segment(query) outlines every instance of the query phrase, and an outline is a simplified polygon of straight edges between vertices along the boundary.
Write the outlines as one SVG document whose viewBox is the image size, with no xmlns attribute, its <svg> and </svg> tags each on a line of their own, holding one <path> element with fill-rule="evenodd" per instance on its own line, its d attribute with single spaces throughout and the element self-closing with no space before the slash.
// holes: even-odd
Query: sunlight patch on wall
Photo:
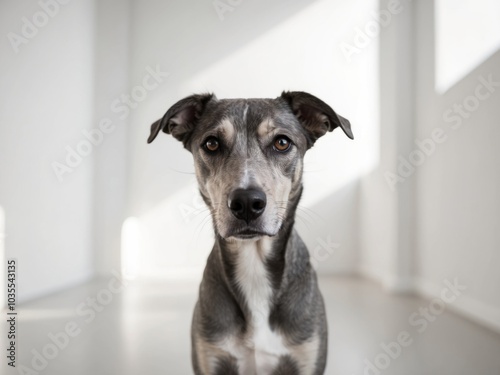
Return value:
<svg viewBox="0 0 500 375">
<path fill-rule="evenodd" d="M 445 92 L 483 62 L 500 48 L 500 2 L 496 0 L 435 0 L 435 30 L 436 34 L 435 47 L 435 88 L 438 93 Z"/>
</svg>

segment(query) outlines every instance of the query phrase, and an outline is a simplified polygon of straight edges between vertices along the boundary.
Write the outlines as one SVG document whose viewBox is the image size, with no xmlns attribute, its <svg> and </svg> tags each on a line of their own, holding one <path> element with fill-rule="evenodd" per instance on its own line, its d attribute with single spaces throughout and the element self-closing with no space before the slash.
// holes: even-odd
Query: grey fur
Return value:
<svg viewBox="0 0 500 375">
<path fill-rule="evenodd" d="M 324 302 L 318 287 L 316 274 L 311 266 L 307 249 L 293 227 L 296 208 L 302 192 L 302 164 L 304 155 L 318 138 L 340 126 L 348 137 L 353 138 L 349 122 L 335 113 L 328 105 L 312 95 L 301 92 L 285 92 L 277 99 L 231 99 L 219 100 L 212 94 L 194 95 L 183 99 L 170 108 L 163 117 L 152 125 L 148 143 L 152 142 L 161 130 L 174 136 L 193 154 L 200 193 L 211 211 L 216 239 L 214 247 L 207 261 L 192 322 L 192 360 L 195 374 L 241 374 L 245 365 L 228 346 L 230 342 L 252 353 L 253 320 L 259 312 L 252 310 L 237 274 L 238 265 L 242 260 L 242 246 L 252 246 L 262 257 L 263 267 L 270 291 L 265 318 L 270 331 L 277 334 L 284 343 L 284 347 L 292 353 L 305 345 L 315 345 L 314 358 L 295 358 L 290 354 L 279 355 L 269 374 L 322 375 L 326 364 L 327 342 L 327 326 Z M 229 194 L 236 189 L 258 188 L 267 195 L 267 203 L 264 214 L 249 222 L 236 218 L 227 204 Z M 293 144 L 287 152 L 279 152 L 273 145 L 277 137 L 286 136 Z M 210 152 L 204 145 L 209 137 L 216 137 L 219 147 L 216 152 Z M 255 356 L 251 361 L 258 362 Z"/>
</svg>

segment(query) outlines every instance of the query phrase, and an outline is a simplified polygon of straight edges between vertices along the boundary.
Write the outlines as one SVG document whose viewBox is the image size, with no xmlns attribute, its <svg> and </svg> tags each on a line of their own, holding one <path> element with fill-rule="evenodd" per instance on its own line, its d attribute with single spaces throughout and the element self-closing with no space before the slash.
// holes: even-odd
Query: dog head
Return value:
<svg viewBox="0 0 500 375">
<path fill-rule="evenodd" d="M 160 131 L 170 134 L 183 143 L 184 147 L 193 154 L 200 192 L 211 211 L 215 229 L 220 236 L 226 239 L 246 239 L 277 235 L 285 219 L 292 201 L 297 201 L 302 189 L 303 158 L 307 150 L 312 147 L 317 139 L 339 126 L 349 138 L 354 139 L 349 121 L 335 113 L 332 108 L 318 98 L 303 92 L 285 92 L 277 99 L 230 99 L 218 100 L 213 94 L 193 95 L 183 99 L 172 106 L 161 119 L 152 124 L 148 143 L 152 142 Z"/>
</svg>

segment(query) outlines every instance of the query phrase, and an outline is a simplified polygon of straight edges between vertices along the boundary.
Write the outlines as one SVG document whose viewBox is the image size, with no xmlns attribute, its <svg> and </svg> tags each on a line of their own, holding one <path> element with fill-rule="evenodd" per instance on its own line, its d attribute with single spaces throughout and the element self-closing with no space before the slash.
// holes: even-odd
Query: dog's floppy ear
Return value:
<svg viewBox="0 0 500 375">
<path fill-rule="evenodd" d="M 306 92 L 283 92 L 281 96 L 288 104 L 299 121 L 306 130 L 310 138 L 312 145 L 318 138 L 322 136 L 328 131 L 332 131 L 339 126 L 350 139 L 354 139 L 350 124 L 348 120 L 340 116 L 327 104 L 318 98 Z"/>
<path fill-rule="evenodd" d="M 170 134 L 180 141 L 186 146 L 190 136 L 196 124 L 209 101 L 217 98 L 212 94 L 198 94 L 196 95 L 192 95 L 179 101 L 170 108 L 168 110 L 163 117 L 155 122 L 151 126 L 151 132 L 147 142 L 151 143 L 162 129 L 165 133 Z"/>
</svg>

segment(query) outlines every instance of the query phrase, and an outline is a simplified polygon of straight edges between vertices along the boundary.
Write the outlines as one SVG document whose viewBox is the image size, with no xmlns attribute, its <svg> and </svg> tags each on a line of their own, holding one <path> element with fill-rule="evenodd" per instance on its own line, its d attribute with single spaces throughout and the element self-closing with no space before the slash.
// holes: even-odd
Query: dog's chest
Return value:
<svg viewBox="0 0 500 375">
<path fill-rule="evenodd" d="M 242 242 L 237 250 L 237 260 L 235 274 L 237 283 L 246 302 L 249 312 L 247 333 L 243 340 L 236 344 L 242 352 L 246 352 L 242 364 L 242 373 L 252 373 L 264 374 L 271 373 L 278 363 L 280 356 L 290 354 L 284 339 L 279 333 L 272 331 L 269 325 L 269 316 L 271 308 L 272 290 L 268 273 L 265 264 L 265 259 L 271 250 L 271 240 L 265 239 L 257 242 Z"/>
</svg>

